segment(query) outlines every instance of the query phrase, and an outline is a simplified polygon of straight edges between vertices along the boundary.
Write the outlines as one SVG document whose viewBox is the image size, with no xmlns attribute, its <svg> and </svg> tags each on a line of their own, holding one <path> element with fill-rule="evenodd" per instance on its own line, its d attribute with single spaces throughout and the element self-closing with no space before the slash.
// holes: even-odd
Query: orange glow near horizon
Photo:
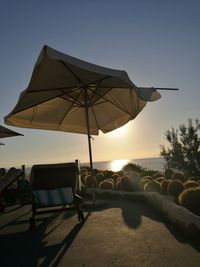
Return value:
<svg viewBox="0 0 200 267">
<path fill-rule="evenodd" d="M 116 138 L 120 138 L 127 134 L 128 130 L 128 126 L 127 124 L 107 134 L 111 136 L 110 137 Z"/>
</svg>

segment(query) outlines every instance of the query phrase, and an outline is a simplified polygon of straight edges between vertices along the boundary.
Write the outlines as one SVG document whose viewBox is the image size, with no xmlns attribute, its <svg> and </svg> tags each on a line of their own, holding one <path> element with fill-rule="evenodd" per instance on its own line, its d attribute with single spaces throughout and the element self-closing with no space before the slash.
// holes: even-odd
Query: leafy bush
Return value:
<svg viewBox="0 0 200 267">
<path fill-rule="evenodd" d="M 161 193 L 161 188 L 159 183 L 153 180 L 149 180 L 144 186 L 144 191 L 147 192 L 156 192 Z"/>
<path fill-rule="evenodd" d="M 198 187 L 194 187 L 186 189 L 180 194 L 178 200 L 179 204 L 185 207 L 189 210 L 197 215 L 200 215 L 200 204 L 199 206 L 200 200 L 200 186 Z"/>
<path fill-rule="evenodd" d="M 114 188 L 114 184 L 111 180 L 107 180 L 107 179 L 103 181 L 99 184 L 99 189 L 108 189 L 113 190 Z"/>
<path fill-rule="evenodd" d="M 168 184 L 167 189 L 168 195 L 171 195 L 175 197 L 175 200 L 177 200 L 179 195 L 184 189 L 183 183 L 179 180 L 171 180 Z"/>
<path fill-rule="evenodd" d="M 169 143 L 169 147 L 161 146 L 161 151 L 160 153 L 171 167 L 181 171 L 188 175 L 200 175 L 200 140 L 199 136 L 200 128 L 200 122 L 197 118 L 194 125 L 192 119 L 188 119 L 188 124 L 186 127 L 185 124 L 179 126 L 179 129 L 175 130 L 172 126 L 171 132 L 169 129 L 165 134 L 165 137 Z"/>
<path fill-rule="evenodd" d="M 121 169 L 126 172 L 127 171 L 131 171 L 139 173 L 144 172 L 146 169 L 139 165 L 133 163 L 129 163 L 125 165 L 125 166 Z"/>
<path fill-rule="evenodd" d="M 189 180 L 185 182 L 184 182 L 183 186 L 184 184 L 184 188 L 198 187 L 199 185 L 199 183 L 195 181 Z"/>
</svg>

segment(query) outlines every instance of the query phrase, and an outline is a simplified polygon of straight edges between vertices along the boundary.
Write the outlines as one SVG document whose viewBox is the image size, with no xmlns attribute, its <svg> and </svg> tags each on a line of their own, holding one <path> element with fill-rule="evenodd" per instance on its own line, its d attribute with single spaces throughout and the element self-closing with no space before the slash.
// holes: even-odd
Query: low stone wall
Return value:
<svg viewBox="0 0 200 267">
<path fill-rule="evenodd" d="M 156 192 L 126 192 L 122 191 L 104 190 L 95 189 L 95 194 L 96 192 L 97 197 L 111 199 L 118 199 L 134 201 L 138 201 L 149 205 L 156 209 L 169 223 L 173 225 L 186 236 L 190 238 L 194 239 L 200 242 L 200 216 L 195 215 L 187 209 L 181 206 L 177 205 L 174 201 L 174 199 L 170 197 L 164 196 Z M 84 192 L 86 194 L 91 194 L 93 190 L 89 189 L 85 189 Z"/>
</svg>

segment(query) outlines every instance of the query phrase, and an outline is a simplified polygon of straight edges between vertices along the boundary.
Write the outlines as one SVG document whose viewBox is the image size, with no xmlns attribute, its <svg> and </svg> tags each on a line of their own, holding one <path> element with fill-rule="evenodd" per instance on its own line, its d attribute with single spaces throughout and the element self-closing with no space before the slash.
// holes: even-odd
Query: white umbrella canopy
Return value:
<svg viewBox="0 0 200 267">
<path fill-rule="evenodd" d="M 21 134 L 5 127 L 1 125 L 0 126 L 0 138 L 4 138 L 16 136 L 23 136 L 23 134 Z M 3 144 L 2 142 L 1 144 Z"/>
<path fill-rule="evenodd" d="M 90 158 L 90 165 L 92 170 L 92 160 L 90 135 L 98 135 L 99 131 L 106 133 L 122 126 L 137 116 L 145 106 L 148 101 L 156 101 L 161 97 L 156 88 L 144 88 L 138 87 L 132 83 L 125 71 L 111 69 L 103 67 L 69 56 L 47 46 L 44 46 L 36 62 L 28 88 L 21 93 L 17 104 L 11 113 L 5 117 L 5 123 L 9 125 L 20 127 L 61 131 L 84 134 L 88 134 L 88 139 Z"/>
</svg>

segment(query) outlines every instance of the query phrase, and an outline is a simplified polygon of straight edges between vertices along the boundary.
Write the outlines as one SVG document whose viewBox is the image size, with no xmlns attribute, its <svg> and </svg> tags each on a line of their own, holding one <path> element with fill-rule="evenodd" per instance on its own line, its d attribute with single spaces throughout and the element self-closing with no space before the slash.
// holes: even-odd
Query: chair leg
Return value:
<svg viewBox="0 0 200 267">
<path fill-rule="evenodd" d="M 32 215 L 29 219 L 29 229 L 32 231 L 36 230 L 35 229 L 35 225 L 36 227 L 35 222 L 35 218 L 36 208 L 34 196 L 32 198 Z"/>
<path fill-rule="evenodd" d="M 2 198 L 1 194 L 0 192 L 0 212 L 4 212 L 4 208 L 5 208 L 3 200 L 3 196 Z"/>
<path fill-rule="evenodd" d="M 85 220 L 84 215 L 82 208 L 82 205 L 78 204 L 77 206 L 78 220 L 82 222 L 86 221 Z"/>
<path fill-rule="evenodd" d="M 83 211 L 82 206 L 82 199 L 79 195 L 75 194 L 75 203 L 77 211 L 78 219 L 79 221 L 84 222 L 85 220 Z"/>
</svg>

